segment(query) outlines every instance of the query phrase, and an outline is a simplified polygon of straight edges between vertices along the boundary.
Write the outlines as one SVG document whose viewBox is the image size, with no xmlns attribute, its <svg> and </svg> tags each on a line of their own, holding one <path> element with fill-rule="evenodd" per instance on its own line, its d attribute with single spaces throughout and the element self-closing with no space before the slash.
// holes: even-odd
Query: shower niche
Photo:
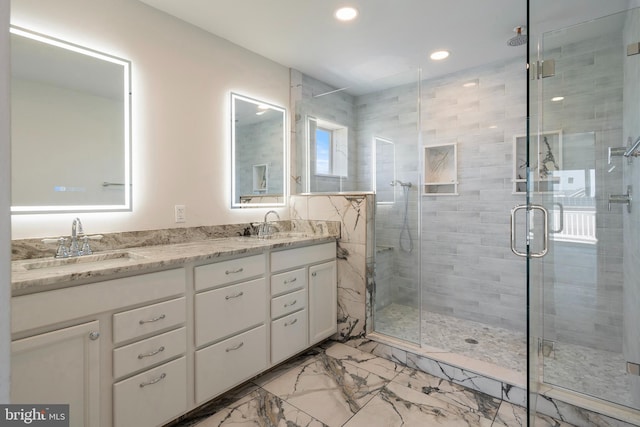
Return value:
<svg viewBox="0 0 640 427">
<path fill-rule="evenodd" d="M 530 170 L 532 174 L 532 179 L 533 191 L 539 193 L 546 193 L 554 191 L 554 186 L 560 183 L 561 176 L 563 151 L 562 142 L 562 130 L 555 130 L 532 136 L 532 146 L 537 148 L 537 156 L 531 158 Z M 514 165 L 513 180 L 513 194 L 522 194 L 526 193 L 527 178 L 526 174 L 527 158 L 527 142 L 526 135 L 519 135 L 514 137 L 513 152 Z"/>
<path fill-rule="evenodd" d="M 429 146 L 424 146 L 424 172 L 423 195 L 458 195 L 457 164 L 457 143 L 446 144 Z"/>
</svg>

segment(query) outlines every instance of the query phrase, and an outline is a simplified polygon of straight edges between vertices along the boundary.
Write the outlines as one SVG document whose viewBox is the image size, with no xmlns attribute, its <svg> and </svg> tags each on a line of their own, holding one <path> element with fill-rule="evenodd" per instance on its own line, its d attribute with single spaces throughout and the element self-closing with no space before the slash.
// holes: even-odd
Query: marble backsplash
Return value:
<svg viewBox="0 0 640 427">
<path fill-rule="evenodd" d="M 150 246 L 186 243 L 196 241 L 257 234 L 256 227 L 251 223 L 239 223 L 222 225 L 135 231 L 116 233 L 105 233 L 100 240 L 91 240 L 91 248 L 95 252 Z M 272 222 L 280 232 L 297 232 L 341 237 L 341 224 L 337 221 L 318 221 L 297 219 Z M 42 238 L 12 240 L 12 261 L 39 258 L 54 257 L 57 244 L 46 244 L 42 242 Z M 57 238 L 61 236 L 49 236 L 46 238 Z"/>
</svg>

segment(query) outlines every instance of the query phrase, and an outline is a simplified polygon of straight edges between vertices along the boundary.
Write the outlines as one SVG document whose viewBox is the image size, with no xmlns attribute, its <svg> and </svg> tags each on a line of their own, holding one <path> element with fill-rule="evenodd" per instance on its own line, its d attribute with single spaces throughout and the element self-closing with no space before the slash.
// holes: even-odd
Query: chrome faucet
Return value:
<svg viewBox="0 0 640 427">
<path fill-rule="evenodd" d="M 273 227 L 268 220 L 268 216 L 271 214 L 275 215 L 278 221 L 280 220 L 279 214 L 274 210 L 270 210 L 265 214 L 263 222 L 259 227 L 258 230 L 258 237 L 262 237 L 263 238 L 271 235 L 272 233 L 272 229 Z"/>
<path fill-rule="evenodd" d="M 71 239 L 68 256 L 72 257 L 77 256 L 81 256 L 83 253 L 79 246 L 78 241 L 78 234 L 84 235 L 84 232 L 82 224 L 79 218 L 76 217 L 72 222 Z"/>
</svg>

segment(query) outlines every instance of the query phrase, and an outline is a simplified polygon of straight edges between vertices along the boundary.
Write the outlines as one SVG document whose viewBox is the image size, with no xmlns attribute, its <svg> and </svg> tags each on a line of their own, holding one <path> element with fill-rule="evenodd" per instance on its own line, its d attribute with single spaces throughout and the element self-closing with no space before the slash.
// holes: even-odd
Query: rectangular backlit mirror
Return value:
<svg viewBox="0 0 640 427">
<path fill-rule="evenodd" d="M 286 205 L 287 184 L 286 114 L 286 110 L 282 107 L 242 95 L 231 93 L 231 120 L 232 208 L 282 206 Z"/>
<path fill-rule="evenodd" d="M 131 209 L 130 101 L 130 62 L 116 57 L 55 39 L 16 27 L 11 27 L 11 123 L 12 165 L 12 213 L 44 213 L 98 211 L 125 211 Z"/>
</svg>

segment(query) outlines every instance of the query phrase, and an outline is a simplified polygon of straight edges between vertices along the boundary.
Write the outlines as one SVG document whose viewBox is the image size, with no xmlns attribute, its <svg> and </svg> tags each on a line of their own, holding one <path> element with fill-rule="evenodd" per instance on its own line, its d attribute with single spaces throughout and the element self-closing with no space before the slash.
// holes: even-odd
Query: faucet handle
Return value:
<svg viewBox="0 0 640 427">
<path fill-rule="evenodd" d="M 93 253 L 90 246 L 89 241 L 90 240 L 99 240 L 103 238 L 103 235 L 85 235 L 82 237 L 83 241 L 81 251 L 82 255 L 90 255 Z"/>
<path fill-rule="evenodd" d="M 42 239 L 42 242 L 46 244 L 57 243 L 58 245 L 56 251 L 55 258 L 66 258 L 70 255 L 66 246 L 67 239 L 63 237 L 58 238 L 48 238 Z"/>
</svg>

